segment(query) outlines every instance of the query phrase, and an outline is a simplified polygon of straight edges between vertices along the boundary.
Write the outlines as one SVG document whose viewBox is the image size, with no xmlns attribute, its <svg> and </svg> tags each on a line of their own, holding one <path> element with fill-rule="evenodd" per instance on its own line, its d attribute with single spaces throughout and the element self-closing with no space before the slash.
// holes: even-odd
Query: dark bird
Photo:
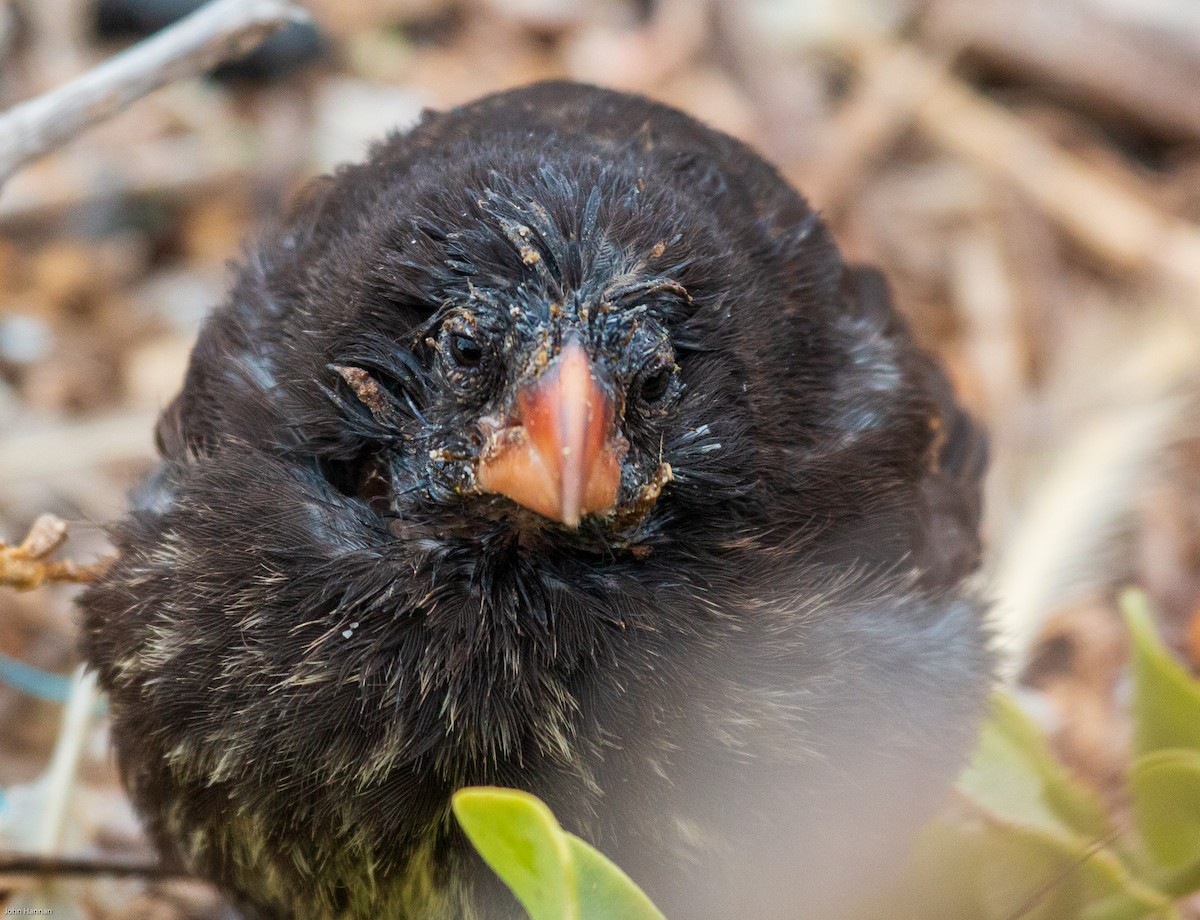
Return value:
<svg viewBox="0 0 1200 920">
<path fill-rule="evenodd" d="M 510 918 L 519 912 L 469 846 L 448 810 L 454 790 L 479 783 L 525 788 L 544 799 L 565 824 L 620 862 L 673 920 L 826 918 L 902 853 L 905 838 L 937 805 L 973 743 L 992 675 L 982 606 L 966 583 L 976 567 L 984 437 L 956 405 L 943 372 L 914 343 L 877 272 L 844 264 L 824 224 L 773 168 L 747 147 L 677 111 L 634 96 L 558 81 L 494 95 L 389 136 L 357 164 L 313 184 L 279 229 L 248 252 L 227 302 L 204 323 L 181 393 L 156 430 L 162 462 L 112 533 L 120 558 L 84 597 L 86 655 L 110 697 L 114 742 L 127 786 L 165 856 L 219 885 L 249 918 Z"/>
</svg>

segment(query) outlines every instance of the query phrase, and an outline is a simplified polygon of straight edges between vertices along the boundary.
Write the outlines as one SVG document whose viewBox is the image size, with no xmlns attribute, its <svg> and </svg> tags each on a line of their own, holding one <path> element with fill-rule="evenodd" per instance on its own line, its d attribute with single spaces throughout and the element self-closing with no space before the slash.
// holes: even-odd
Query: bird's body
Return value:
<svg viewBox="0 0 1200 920">
<path fill-rule="evenodd" d="M 299 919 L 513 917 L 517 911 L 470 850 L 447 810 L 461 785 L 512 785 L 542 796 L 565 824 L 622 863 L 673 919 L 830 917 L 859 860 L 892 847 L 934 804 L 970 746 L 991 675 L 979 607 L 962 586 L 976 564 L 981 437 L 956 407 L 941 372 L 911 341 L 874 272 L 844 266 L 816 215 L 767 164 L 738 142 L 643 98 L 555 82 L 488 98 L 422 122 L 374 148 L 368 161 L 315 184 L 278 235 L 247 258 L 229 302 L 205 323 L 183 391 L 158 426 L 163 463 L 113 534 L 121 557 L 84 599 L 87 656 L 110 695 L 115 744 L 130 792 L 166 854 L 219 884 L 249 917 Z"/>
</svg>

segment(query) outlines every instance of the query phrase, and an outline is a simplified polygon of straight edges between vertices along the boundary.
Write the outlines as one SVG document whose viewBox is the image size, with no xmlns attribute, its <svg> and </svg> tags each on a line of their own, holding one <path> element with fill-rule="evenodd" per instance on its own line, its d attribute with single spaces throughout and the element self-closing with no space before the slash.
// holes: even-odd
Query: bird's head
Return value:
<svg viewBox="0 0 1200 920">
<path fill-rule="evenodd" d="M 558 525 L 574 531 L 587 519 L 598 526 L 625 529 L 644 518 L 671 477 L 671 466 L 661 458 L 672 409 L 684 390 L 665 319 L 653 305 L 668 298 L 686 302 L 687 292 L 670 278 L 609 277 L 595 290 L 570 290 L 557 281 L 558 265 L 547 266 L 535 274 L 546 286 L 525 285 L 518 273 L 509 287 L 469 288 L 464 298 L 450 295 L 412 337 L 410 350 L 419 370 L 407 378 L 417 385 L 407 390 L 375 362 L 332 366 L 377 424 L 407 429 L 423 449 L 418 458 L 427 475 L 410 484 L 470 512 L 513 519 L 528 527 Z M 521 237 L 522 261 L 540 266 L 550 259 Z"/>
<path fill-rule="evenodd" d="M 669 211 L 641 206 L 639 184 L 599 172 L 589 183 L 544 170 L 522 184 L 492 172 L 480 187 L 462 189 L 452 204 L 443 190 L 436 205 L 382 228 L 368 223 L 359 250 L 374 256 L 344 279 L 341 298 L 352 306 L 352 320 L 337 326 L 338 340 L 325 347 L 325 386 L 363 450 L 332 465 L 343 489 L 394 515 L 394 528 L 465 536 L 503 529 L 530 540 L 602 550 L 644 545 L 656 507 L 679 472 L 683 483 L 715 485 L 715 467 L 736 466 L 744 476 L 750 462 L 732 455 L 739 449 L 736 425 L 739 394 L 731 351 L 724 360 L 696 350 L 696 303 L 686 283 L 705 254 L 703 240 L 686 247 Z"/>
</svg>

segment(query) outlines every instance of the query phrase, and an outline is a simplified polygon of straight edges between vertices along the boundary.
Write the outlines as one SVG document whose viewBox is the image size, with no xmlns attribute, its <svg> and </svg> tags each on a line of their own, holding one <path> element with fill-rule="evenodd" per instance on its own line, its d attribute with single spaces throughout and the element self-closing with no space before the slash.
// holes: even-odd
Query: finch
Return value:
<svg viewBox="0 0 1200 920">
<path fill-rule="evenodd" d="M 986 444 L 933 359 L 915 344 L 877 271 L 845 264 L 821 219 L 764 159 L 736 140 L 646 98 L 556 81 L 491 96 L 388 135 L 364 161 L 313 182 L 278 227 L 249 248 L 228 298 L 204 323 L 181 391 L 157 425 L 160 464 L 111 531 L 120 557 L 83 598 L 86 656 L 108 694 L 116 752 L 129 792 L 165 857 L 216 883 L 248 918 L 275 920 L 509 918 L 522 914 L 459 831 L 448 807 L 457 788 L 492 783 L 539 795 L 565 825 L 619 862 L 673 920 L 833 918 L 902 855 L 906 838 L 939 803 L 973 743 L 994 672 L 983 606 L 973 592 Z"/>
</svg>

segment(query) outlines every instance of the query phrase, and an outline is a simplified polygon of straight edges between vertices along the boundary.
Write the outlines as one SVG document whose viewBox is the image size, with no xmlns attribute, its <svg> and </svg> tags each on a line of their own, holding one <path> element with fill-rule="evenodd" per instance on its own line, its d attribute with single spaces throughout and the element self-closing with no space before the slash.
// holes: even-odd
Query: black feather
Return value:
<svg viewBox="0 0 1200 920">
<path fill-rule="evenodd" d="M 449 795 L 467 783 L 525 787 L 547 800 L 567 826 L 614 855 L 674 919 L 829 917 L 933 807 L 971 746 L 992 674 L 980 606 L 965 585 L 976 565 L 984 441 L 933 361 L 915 346 L 877 273 L 844 266 L 822 222 L 773 169 L 748 148 L 678 112 L 640 98 L 568 83 L 544 83 L 435 115 L 375 146 L 368 160 L 316 183 L 281 229 L 251 250 L 227 303 L 206 321 L 182 392 L 158 425 L 163 464 L 113 533 L 121 558 L 84 598 L 87 657 L 110 696 L 116 746 L 129 790 L 165 852 L 218 884 L 253 918 L 517 916 L 448 816 Z M 616 394 L 626 452 L 616 508 L 568 531 L 474 485 L 481 419 L 505 412 L 506 394 L 561 343 L 565 328 L 580 336 Z M 447 361 L 448 334 L 472 335 L 478 367 Z M 663 366 L 673 374 L 652 401 L 639 399 L 638 383 Z"/>
</svg>

